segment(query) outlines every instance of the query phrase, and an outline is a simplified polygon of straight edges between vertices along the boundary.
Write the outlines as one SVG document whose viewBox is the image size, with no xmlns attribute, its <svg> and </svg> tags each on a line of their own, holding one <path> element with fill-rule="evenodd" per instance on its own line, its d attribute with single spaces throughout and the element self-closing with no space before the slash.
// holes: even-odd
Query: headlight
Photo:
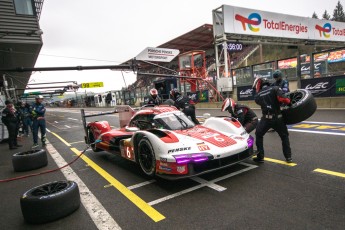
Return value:
<svg viewBox="0 0 345 230">
<path fill-rule="evenodd" d="M 250 134 L 249 137 L 247 140 L 248 148 L 249 148 L 253 147 L 254 141 L 254 139 Z"/>
<path fill-rule="evenodd" d="M 192 154 L 188 154 L 174 155 L 173 156 L 175 159 L 177 164 L 180 164 L 195 163 L 207 161 L 211 159 L 213 159 L 213 157 L 211 154 L 207 153 L 196 153 Z"/>
</svg>

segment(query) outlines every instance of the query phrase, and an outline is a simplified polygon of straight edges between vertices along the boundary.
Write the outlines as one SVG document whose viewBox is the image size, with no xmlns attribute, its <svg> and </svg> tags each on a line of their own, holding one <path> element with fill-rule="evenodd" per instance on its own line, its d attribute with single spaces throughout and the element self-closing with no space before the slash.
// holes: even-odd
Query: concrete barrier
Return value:
<svg viewBox="0 0 345 230">
<path fill-rule="evenodd" d="M 326 98 L 315 98 L 316 100 L 317 105 L 319 109 L 324 108 L 333 109 L 345 109 L 345 97 L 328 97 Z M 208 103 L 200 103 L 196 104 L 196 108 L 218 108 L 220 109 L 222 105 L 222 102 L 212 102 Z M 259 106 L 253 101 L 242 101 L 238 103 L 240 103 L 248 106 L 251 108 L 259 108 Z"/>
</svg>

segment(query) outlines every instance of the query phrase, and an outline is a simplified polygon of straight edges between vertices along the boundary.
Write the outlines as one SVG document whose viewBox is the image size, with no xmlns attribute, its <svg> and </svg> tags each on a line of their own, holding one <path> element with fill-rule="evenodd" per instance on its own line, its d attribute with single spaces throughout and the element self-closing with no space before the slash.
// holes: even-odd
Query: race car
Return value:
<svg viewBox="0 0 345 230">
<path fill-rule="evenodd" d="M 202 125 L 196 125 L 174 106 L 164 106 L 144 107 L 136 111 L 129 106 L 117 106 L 115 110 L 119 115 L 120 129 L 112 129 L 107 121 L 86 122 L 87 117 L 103 115 L 108 113 L 85 115 L 85 111 L 82 109 L 82 116 L 85 132 L 85 140 L 87 144 L 90 144 L 94 152 L 105 151 L 112 153 L 139 164 L 143 172 L 149 176 L 157 176 L 163 178 L 172 180 L 195 176 L 224 168 L 240 162 L 252 156 L 253 154 L 253 142 L 254 138 L 248 134 L 236 119 L 227 117 L 211 117 L 206 119 Z"/>
</svg>

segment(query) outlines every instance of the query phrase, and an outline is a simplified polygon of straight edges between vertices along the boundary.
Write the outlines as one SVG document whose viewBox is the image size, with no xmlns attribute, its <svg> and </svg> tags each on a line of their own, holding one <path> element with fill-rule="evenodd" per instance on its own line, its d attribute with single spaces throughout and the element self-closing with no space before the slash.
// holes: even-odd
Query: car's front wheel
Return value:
<svg viewBox="0 0 345 230">
<path fill-rule="evenodd" d="M 144 173 L 149 176 L 153 176 L 155 175 L 156 167 L 156 161 L 155 157 L 154 150 L 151 143 L 148 139 L 147 137 L 143 137 L 139 142 L 138 147 L 138 161 L 141 168 Z"/>
</svg>

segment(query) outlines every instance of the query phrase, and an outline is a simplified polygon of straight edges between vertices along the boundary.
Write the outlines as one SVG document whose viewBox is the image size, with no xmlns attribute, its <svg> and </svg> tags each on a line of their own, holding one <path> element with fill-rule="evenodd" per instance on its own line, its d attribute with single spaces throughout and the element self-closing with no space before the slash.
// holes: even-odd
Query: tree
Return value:
<svg viewBox="0 0 345 230">
<path fill-rule="evenodd" d="M 339 0 L 333 12 L 333 16 L 332 20 L 334 21 L 345 22 L 345 15 L 342 4 L 341 4 Z"/>
<path fill-rule="evenodd" d="M 317 19 L 318 19 L 318 17 L 316 13 L 315 14 L 315 10 L 312 16 L 312 18 Z"/>
<path fill-rule="evenodd" d="M 328 10 L 325 10 L 322 16 L 322 18 L 326 20 L 330 20 L 330 14 L 326 11 Z"/>
</svg>

